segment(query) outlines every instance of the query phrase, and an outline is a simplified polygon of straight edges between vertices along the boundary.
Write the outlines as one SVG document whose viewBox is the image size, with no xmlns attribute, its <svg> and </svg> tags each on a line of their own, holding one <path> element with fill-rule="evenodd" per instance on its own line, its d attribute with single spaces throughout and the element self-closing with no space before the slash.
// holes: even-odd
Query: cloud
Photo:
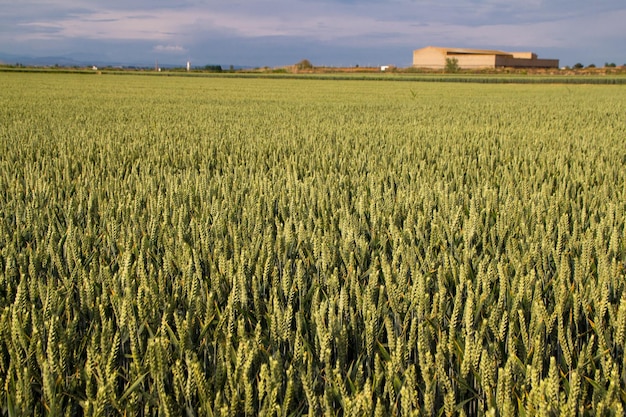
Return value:
<svg viewBox="0 0 626 417">
<path fill-rule="evenodd" d="M 35 22 L 24 23 L 19 25 L 27 28 L 31 31 L 36 32 L 43 32 L 56 33 L 62 30 L 62 26 L 56 23 L 50 22 L 39 22 L 35 21 Z"/>
<path fill-rule="evenodd" d="M 0 0 L 0 50 L 22 50 L 27 46 L 42 49 L 81 47 L 85 50 L 95 49 L 92 45 L 131 57 L 153 53 L 201 55 L 222 53 L 229 57 L 236 52 L 243 56 L 295 56 L 306 43 L 309 52 L 344 54 L 359 50 L 364 55 L 369 49 L 405 51 L 410 60 L 411 50 L 428 45 L 477 47 L 511 49 L 561 48 L 571 50 L 584 48 L 595 51 L 603 48 L 614 56 L 606 59 L 620 59 L 626 37 L 621 28 L 626 20 L 626 6 L 622 0 L 598 0 L 592 3 L 580 0 L 426 0 L 260 0 L 251 1 L 184 0 L 173 3 L 162 0 L 146 1 L 112 0 L 106 3 L 83 0 L 24 0 L 16 3 Z"/>
<path fill-rule="evenodd" d="M 114 40 L 162 40 L 170 38 L 180 27 L 174 22 L 170 22 L 158 15 L 153 15 L 130 13 L 125 13 L 114 11 L 102 11 L 76 14 L 61 18 L 53 22 L 31 22 L 18 24 L 21 26 L 33 29 L 22 33 L 18 38 L 22 40 L 65 38 L 109 39 Z M 54 27 L 55 31 L 43 31 L 38 29 Z"/>
<path fill-rule="evenodd" d="M 187 49 L 183 48 L 182 46 L 176 45 L 156 45 L 153 49 L 153 51 L 158 52 L 167 53 L 178 54 L 182 54 L 188 52 Z"/>
<path fill-rule="evenodd" d="M 511 40 L 516 44 L 527 42 L 536 44 L 540 34 L 569 27 L 575 23 L 587 27 L 591 25 L 605 27 L 615 14 L 624 13 L 626 8 L 616 9 L 615 2 L 599 1 L 591 6 L 579 0 L 566 3 L 562 0 L 545 1 L 541 0 L 514 1 L 494 0 L 454 0 L 450 2 L 391 0 L 375 2 L 354 2 L 350 0 L 262 0 L 245 4 L 208 2 L 187 2 L 175 7 L 166 7 L 150 4 L 142 7 L 139 1 L 121 8 L 124 2 L 113 2 L 119 8 L 88 7 L 86 2 L 83 9 L 72 9 L 64 16 L 57 15 L 47 20 L 41 18 L 29 21 L 24 19 L 18 25 L 21 29 L 20 40 L 71 38 L 165 41 L 169 44 L 217 33 L 237 37 L 254 37 L 281 36 L 316 39 L 322 41 L 349 39 L 356 42 L 359 38 L 376 39 L 382 34 L 382 39 L 432 37 L 446 38 L 445 34 L 460 34 L 458 39 L 480 39 L 482 33 L 496 40 Z M 570 35 L 574 38 L 581 35 L 573 31 Z M 599 26 L 592 22 L 603 22 Z M 557 41 L 549 40 L 553 46 Z"/>
</svg>

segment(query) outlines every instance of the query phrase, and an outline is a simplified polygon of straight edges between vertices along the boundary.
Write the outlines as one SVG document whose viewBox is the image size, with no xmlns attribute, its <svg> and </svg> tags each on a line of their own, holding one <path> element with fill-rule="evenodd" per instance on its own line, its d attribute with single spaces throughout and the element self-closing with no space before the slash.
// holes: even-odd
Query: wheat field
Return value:
<svg viewBox="0 0 626 417">
<path fill-rule="evenodd" d="M 626 145 L 626 90 L 623 86 L 442 83 L 332 80 L 198 78 L 107 75 L 0 73 L 0 414 L 5 415 L 47 415 L 370 416 L 623 415 L 626 398 Z"/>
</svg>

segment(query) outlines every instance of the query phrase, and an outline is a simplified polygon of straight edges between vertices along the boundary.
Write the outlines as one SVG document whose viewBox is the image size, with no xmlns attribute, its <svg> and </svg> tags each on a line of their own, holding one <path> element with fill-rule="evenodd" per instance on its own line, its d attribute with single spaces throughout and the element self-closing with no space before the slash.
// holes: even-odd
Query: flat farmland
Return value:
<svg viewBox="0 0 626 417">
<path fill-rule="evenodd" d="M 429 82 L 71 74 L 0 73 L 0 414 L 5 415 L 399 415 L 623 415 L 626 398 L 626 86 L 613 85 L 433 83 Z"/>
</svg>

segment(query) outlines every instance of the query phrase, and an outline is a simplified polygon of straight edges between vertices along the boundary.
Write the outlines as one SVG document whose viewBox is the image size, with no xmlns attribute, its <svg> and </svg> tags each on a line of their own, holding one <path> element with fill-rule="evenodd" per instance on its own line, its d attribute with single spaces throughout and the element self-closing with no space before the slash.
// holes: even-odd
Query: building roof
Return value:
<svg viewBox="0 0 626 417">
<path fill-rule="evenodd" d="M 486 55 L 498 55 L 511 56 L 511 53 L 498 50 L 477 49 L 463 48 L 455 48 L 439 47 L 430 46 L 421 49 L 432 49 L 439 50 L 443 54 L 463 54 Z"/>
</svg>

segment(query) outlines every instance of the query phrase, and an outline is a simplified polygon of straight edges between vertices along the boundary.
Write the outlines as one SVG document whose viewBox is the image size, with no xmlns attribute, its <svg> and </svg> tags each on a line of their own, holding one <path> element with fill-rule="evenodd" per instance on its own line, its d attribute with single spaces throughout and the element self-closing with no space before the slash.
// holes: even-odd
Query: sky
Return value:
<svg viewBox="0 0 626 417">
<path fill-rule="evenodd" d="M 83 0 L 0 0 L 0 53 L 32 57 L 63 56 L 84 61 L 113 62 L 129 65 L 152 65 L 156 62 L 184 66 L 188 60 L 192 66 L 219 65 L 280 67 L 307 59 L 317 66 L 376 66 L 380 65 L 411 66 L 412 51 L 427 46 L 462 47 L 511 51 L 533 51 L 543 58 L 559 58 L 562 66 L 578 64 L 602 66 L 606 63 L 626 64 L 626 0 L 249 0 L 245 1 Z"/>
</svg>

